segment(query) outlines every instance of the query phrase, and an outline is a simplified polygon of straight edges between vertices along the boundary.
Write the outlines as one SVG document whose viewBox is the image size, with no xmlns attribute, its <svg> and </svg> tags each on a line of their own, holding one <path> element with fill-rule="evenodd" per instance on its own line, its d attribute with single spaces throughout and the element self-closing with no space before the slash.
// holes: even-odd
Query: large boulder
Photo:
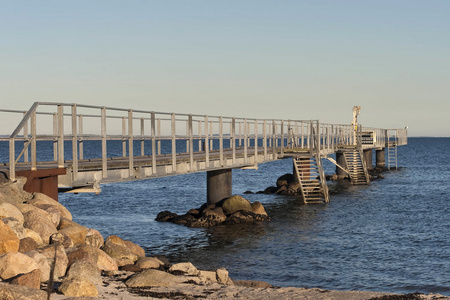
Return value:
<svg viewBox="0 0 450 300">
<path fill-rule="evenodd" d="M 0 219 L 7 218 L 11 217 L 16 219 L 20 222 L 22 223 L 24 222 L 24 218 L 22 213 L 15 205 L 5 202 L 4 203 L 0 203 Z"/>
<path fill-rule="evenodd" d="M 33 199 L 29 200 L 28 203 L 29 203 L 36 206 L 37 205 L 48 204 L 56 206 L 57 208 L 60 212 L 61 217 L 63 217 L 67 219 L 72 220 L 72 215 L 68 209 L 66 208 L 61 204 L 50 197 L 44 194 L 40 193 L 35 193 Z"/>
<path fill-rule="evenodd" d="M 168 287 L 180 283 L 181 279 L 176 276 L 166 272 L 154 269 L 148 269 L 134 275 L 124 282 L 127 287 L 144 287 L 153 286 Z"/>
<path fill-rule="evenodd" d="M 283 187 L 281 186 L 285 186 L 287 187 L 291 182 L 295 182 L 295 176 L 292 174 L 291 174 L 288 173 L 283 175 L 278 178 L 276 184 L 278 188 Z"/>
<path fill-rule="evenodd" d="M 57 232 L 56 226 L 52 222 L 46 215 L 42 213 L 37 210 L 28 210 L 24 215 L 24 227 L 32 230 L 38 233 L 42 239 L 45 244 L 49 244 L 50 237 L 52 234 Z"/>
<path fill-rule="evenodd" d="M 253 213 L 257 214 L 266 215 L 267 217 L 267 214 L 263 206 L 259 201 L 256 201 L 252 203 L 252 205 Z"/>
<path fill-rule="evenodd" d="M 225 215 L 229 215 L 235 212 L 243 210 L 252 212 L 253 210 L 250 202 L 237 194 L 226 199 L 222 202 L 221 206 Z"/>
<path fill-rule="evenodd" d="M 71 226 L 68 226 L 63 228 L 58 231 L 60 234 L 68 236 L 74 245 L 83 244 L 85 243 L 86 235 L 87 237 L 88 230 L 86 227 L 75 223 Z"/>
<path fill-rule="evenodd" d="M 33 196 L 29 193 L 25 192 L 23 189 L 24 184 L 25 184 L 27 179 L 24 177 L 17 177 L 15 182 L 9 181 L 9 180 L 0 184 L 0 203 L 6 202 L 15 205 L 22 203 Z"/>
<path fill-rule="evenodd" d="M 143 248 L 136 244 L 128 240 L 124 240 L 124 243 L 125 245 L 131 252 L 139 257 L 145 257 L 145 251 Z"/>
<path fill-rule="evenodd" d="M 78 297 L 98 297 L 98 291 L 94 284 L 87 279 L 79 277 L 72 277 L 70 278 L 65 278 L 62 283 L 58 289 L 58 291 L 67 296 Z"/>
<path fill-rule="evenodd" d="M 14 277 L 20 274 L 25 274 L 30 272 L 39 268 L 35 261 L 27 255 L 17 252 L 10 252 L 0 257 L 0 278 L 6 280 Z"/>
<path fill-rule="evenodd" d="M 242 210 L 234 213 L 232 215 L 228 216 L 224 224 L 230 225 L 232 224 L 236 224 L 249 222 L 262 221 L 270 221 L 270 218 L 266 215 L 260 214 L 256 214 L 252 212 Z"/>
<path fill-rule="evenodd" d="M 217 281 L 222 284 L 229 285 L 234 285 L 233 281 L 229 278 L 229 272 L 224 268 L 220 268 L 216 270 Z"/>
<path fill-rule="evenodd" d="M 10 283 L 18 285 L 25 286 L 39 290 L 40 288 L 41 281 L 40 280 L 40 276 L 41 270 L 37 269 L 25 274 L 20 274 L 15 277 L 11 279 Z"/>
<path fill-rule="evenodd" d="M 60 211 L 56 205 L 48 204 L 36 204 L 34 206 L 44 211 L 49 215 L 47 216 L 50 220 L 55 226 L 57 228 L 60 222 L 61 215 Z"/>
<path fill-rule="evenodd" d="M 40 281 L 42 282 L 46 282 L 49 280 L 50 274 L 50 264 L 49 264 L 47 259 L 43 254 L 38 252 L 38 251 L 33 250 L 25 253 L 23 253 L 33 259 L 38 266 L 39 270 L 41 271 L 40 274 Z"/>
<path fill-rule="evenodd" d="M 68 258 L 66 254 L 65 250 L 63 246 L 59 244 L 55 244 L 36 249 L 37 251 L 45 256 L 50 266 L 55 262 L 54 277 L 59 278 L 64 276 L 66 272 L 68 264 Z"/>
<path fill-rule="evenodd" d="M 116 261 L 103 251 L 99 249 L 95 248 L 97 252 L 98 255 L 97 266 L 100 270 L 107 271 L 117 271 L 118 269 L 118 265 Z"/>
<path fill-rule="evenodd" d="M 47 300 L 47 293 L 43 291 L 32 288 L 26 286 L 14 285 L 0 282 L 0 299 L 9 300 Z"/>
<path fill-rule="evenodd" d="M 66 275 L 67 278 L 75 277 L 79 277 L 87 279 L 91 282 L 97 284 L 101 284 L 102 280 L 101 275 L 101 273 L 98 267 L 86 261 L 75 261 L 69 268 Z"/>
<path fill-rule="evenodd" d="M 35 231 L 28 228 L 23 228 L 25 229 L 25 233 L 27 238 L 31 238 L 32 239 L 40 246 L 44 245 L 44 243 L 40 235 L 36 232 Z"/>
<path fill-rule="evenodd" d="M 99 254 L 98 253 L 97 248 L 85 244 L 81 244 L 76 246 L 69 249 L 67 249 L 68 263 L 69 266 L 75 262 L 76 261 L 85 261 L 94 265 L 97 265 L 98 258 Z"/>
<path fill-rule="evenodd" d="M 188 262 L 183 262 L 185 263 L 178 263 L 171 266 L 168 271 L 173 274 L 178 275 L 182 275 L 197 276 L 199 275 L 199 271 L 192 263 Z"/>
<path fill-rule="evenodd" d="M 12 231 L 16 234 L 19 239 L 25 238 L 26 237 L 26 233 L 24 228 L 23 225 L 23 220 L 22 222 L 13 217 L 7 217 L 0 220 L 2 221 L 11 228 Z M 21 213 L 21 215 L 23 219 L 23 215 Z"/>
<path fill-rule="evenodd" d="M 2 221 L 0 219 L 0 255 L 7 253 L 11 251 L 18 251 L 19 249 L 20 241 L 19 239 L 12 229 Z"/>
<path fill-rule="evenodd" d="M 104 244 L 104 239 L 100 232 L 94 229 L 88 229 L 88 231 L 85 238 L 85 244 L 87 244 L 97 248 L 101 248 Z"/>
<path fill-rule="evenodd" d="M 153 257 L 139 257 L 135 264 L 138 268 L 143 269 L 157 269 L 161 266 L 165 264 L 158 259 L 159 258 Z"/>
<path fill-rule="evenodd" d="M 19 249 L 18 251 L 22 253 L 24 253 L 37 249 L 39 246 L 36 241 L 29 237 L 24 237 L 26 238 L 20 239 Z"/>
<path fill-rule="evenodd" d="M 122 260 L 123 259 L 131 261 L 132 263 L 136 261 L 138 259 L 138 255 L 135 254 L 129 249 L 124 240 L 123 240 L 117 236 L 113 235 L 112 235 L 108 237 L 107 238 L 103 247 L 102 248 L 103 251 L 116 260 L 119 264 L 118 260 Z"/>
</svg>

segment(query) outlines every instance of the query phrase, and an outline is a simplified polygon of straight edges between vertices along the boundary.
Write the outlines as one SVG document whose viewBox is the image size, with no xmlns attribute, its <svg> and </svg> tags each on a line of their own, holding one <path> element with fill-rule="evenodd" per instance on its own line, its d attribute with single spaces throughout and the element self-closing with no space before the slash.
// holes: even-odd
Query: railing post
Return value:
<svg viewBox="0 0 450 300">
<path fill-rule="evenodd" d="M 242 147 L 242 122 L 239 122 L 239 144 L 238 142 L 239 147 Z"/>
<path fill-rule="evenodd" d="M 64 168 L 64 122 L 63 107 L 62 105 L 58 105 L 58 168 Z"/>
<path fill-rule="evenodd" d="M 205 160 L 206 168 L 210 167 L 209 166 L 209 136 L 208 127 L 209 125 L 208 116 L 206 116 L 204 117 L 205 131 L 205 144 L 204 148 L 205 154 Z"/>
<path fill-rule="evenodd" d="M 36 115 L 36 111 L 34 111 L 31 116 L 31 164 L 31 170 L 33 171 L 37 170 L 37 142 L 36 144 L 37 138 L 37 132 Z"/>
<path fill-rule="evenodd" d="M 58 160 L 58 137 L 57 139 L 58 133 L 58 117 L 57 113 L 54 113 L 53 116 L 53 137 L 54 135 L 53 144 L 53 159 L 56 163 Z"/>
<path fill-rule="evenodd" d="M 272 120 L 272 143 L 273 155 L 273 159 L 277 159 L 276 142 L 276 127 L 275 120 Z"/>
<path fill-rule="evenodd" d="M 10 138 L 9 141 L 9 172 L 10 180 L 15 181 L 15 140 L 14 138 Z"/>
<path fill-rule="evenodd" d="M 281 138 L 280 141 L 281 153 L 283 153 L 284 145 L 284 122 L 285 121 L 281 120 L 280 131 Z"/>
<path fill-rule="evenodd" d="M 254 127 L 254 132 L 255 136 L 254 141 L 254 154 L 255 156 L 254 161 L 255 165 L 258 161 L 258 124 L 256 119 L 255 118 Z"/>
<path fill-rule="evenodd" d="M 301 125 L 301 148 L 304 148 L 304 123 L 302 120 Z"/>
<path fill-rule="evenodd" d="M 102 107 L 101 112 L 101 124 L 102 144 L 102 176 L 103 178 L 107 178 L 107 144 L 106 125 L 106 107 Z"/>
<path fill-rule="evenodd" d="M 219 138 L 220 136 L 219 143 L 219 150 L 220 156 L 219 160 L 220 162 L 220 166 L 222 166 L 224 165 L 223 154 L 223 119 L 220 115 L 219 120 Z"/>
<path fill-rule="evenodd" d="M 157 143 L 158 149 L 158 153 L 156 154 L 161 155 L 161 139 L 160 141 L 161 137 L 161 120 L 159 119 L 157 119 L 157 135 L 158 139 Z"/>
<path fill-rule="evenodd" d="M 267 125 L 267 121 L 265 119 L 263 122 L 263 142 L 264 156 L 264 160 L 267 160 L 267 127 L 266 129 Z"/>
<path fill-rule="evenodd" d="M 126 128 L 126 118 L 124 117 L 122 117 L 122 157 L 126 157 L 126 137 L 127 133 Z"/>
<path fill-rule="evenodd" d="M 134 174 L 134 149 L 133 145 L 134 141 L 133 132 L 133 115 L 132 110 L 128 110 L 128 140 L 129 168 L 129 177 L 132 177 Z"/>
<path fill-rule="evenodd" d="M 144 156 L 145 154 L 145 147 L 144 130 L 144 119 L 145 118 L 141 117 L 140 122 L 140 126 L 141 142 L 141 156 Z"/>
<path fill-rule="evenodd" d="M 200 120 L 198 122 L 198 150 L 199 152 L 202 151 L 202 124 Z"/>
<path fill-rule="evenodd" d="M 28 139 L 28 120 L 24 126 L 23 131 L 24 141 L 24 145 L 27 145 Z M 24 150 L 24 162 L 29 162 L 29 155 L 28 146 L 26 146 Z M 26 115 L 26 111 L 23 115 L 24 116 Z"/>
<path fill-rule="evenodd" d="M 82 160 L 84 159 L 84 150 L 83 146 L 84 142 L 83 141 L 83 137 L 80 136 L 83 135 L 83 117 L 80 113 L 79 118 L 79 123 L 78 121 L 79 130 L 79 136 L 80 134 L 79 141 L 79 159 Z"/>
<path fill-rule="evenodd" d="M 152 174 L 156 174 L 156 132 L 156 123 L 155 112 L 151 112 L 151 124 L 152 148 Z"/>
<path fill-rule="evenodd" d="M 235 133 L 236 125 L 235 118 L 232 118 L 231 125 L 231 130 L 230 134 L 231 138 L 230 141 L 232 149 L 232 164 L 235 165 L 236 163 L 236 146 Z"/>
<path fill-rule="evenodd" d="M 247 163 L 247 159 L 248 141 L 247 120 L 248 119 L 244 118 L 243 128 L 244 130 L 244 163 Z"/>
<path fill-rule="evenodd" d="M 196 170 L 194 168 L 194 158 L 193 139 L 193 120 L 192 115 L 189 115 L 188 118 L 188 124 L 189 142 L 189 146 L 190 164 L 190 170 L 192 171 Z"/>
<path fill-rule="evenodd" d="M 176 172 L 176 127 L 175 129 L 176 123 L 175 115 L 173 112 L 171 115 L 171 128 L 172 146 L 172 172 Z"/>
<path fill-rule="evenodd" d="M 72 164 L 73 180 L 77 180 L 78 174 L 78 147 L 77 126 L 77 105 L 73 103 L 72 108 L 72 159 Z"/>
</svg>

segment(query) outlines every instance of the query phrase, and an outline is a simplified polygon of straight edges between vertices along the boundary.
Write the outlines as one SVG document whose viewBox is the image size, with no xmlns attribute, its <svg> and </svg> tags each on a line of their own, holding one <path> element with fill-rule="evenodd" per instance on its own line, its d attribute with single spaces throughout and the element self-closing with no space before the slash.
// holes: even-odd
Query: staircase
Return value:
<svg viewBox="0 0 450 300">
<path fill-rule="evenodd" d="M 366 185 L 370 183 L 369 175 L 363 159 L 362 160 L 362 155 L 361 150 L 355 149 L 353 150 L 349 150 L 343 152 L 347 167 L 347 170 L 349 174 L 350 180 L 353 185 Z"/>
<path fill-rule="evenodd" d="M 320 158 L 316 155 L 312 155 L 308 156 L 302 157 L 297 157 L 293 158 L 294 165 L 295 171 L 301 190 L 304 202 L 307 203 L 320 203 L 329 202 L 328 188 Z"/>
<path fill-rule="evenodd" d="M 397 168 L 397 137 L 395 133 L 396 132 L 389 132 L 388 134 L 387 147 L 388 161 L 387 168 L 390 170 L 395 167 L 396 170 Z"/>
</svg>

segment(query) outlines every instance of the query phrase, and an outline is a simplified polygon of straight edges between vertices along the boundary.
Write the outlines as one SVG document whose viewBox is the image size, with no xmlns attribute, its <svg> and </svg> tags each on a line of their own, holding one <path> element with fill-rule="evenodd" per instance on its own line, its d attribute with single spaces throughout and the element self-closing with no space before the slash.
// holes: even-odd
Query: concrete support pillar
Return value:
<svg viewBox="0 0 450 300">
<path fill-rule="evenodd" d="M 336 151 L 336 163 L 344 168 L 346 168 L 346 164 L 345 159 L 343 152 L 338 151 L 337 153 Z M 343 178 L 347 176 L 347 173 L 343 170 L 340 168 L 336 166 L 336 174 L 338 177 L 339 178 Z"/>
<path fill-rule="evenodd" d="M 385 148 L 381 148 L 383 149 L 377 149 L 376 152 L 376 166 L 379 167 L 384 168 L 386 164 L 385 157 Z"/>
<path fill-rule="evenodd" d="M 367 169 L 373 169 L 373 149 L 365 149 L 367 150 L 363 150 L 363 157 L 365 161 Z"/>
<path fill-rule="evenodd" d="M 225 169 L 223 170 L 207 171 L 207 204 L 214 204 L 222 200 L 222 199 L 230 197 L 232 194 L 232 169 Z"/>
</svg>

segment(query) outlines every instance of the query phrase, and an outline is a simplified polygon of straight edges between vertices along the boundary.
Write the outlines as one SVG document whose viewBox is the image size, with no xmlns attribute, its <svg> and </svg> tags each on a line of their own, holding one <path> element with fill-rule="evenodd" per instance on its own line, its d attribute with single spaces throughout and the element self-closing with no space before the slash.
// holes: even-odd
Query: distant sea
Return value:
<svg viewBox="0 0 450 300">
<path fill-rule="evenodd" d="M 199 173 L 124 183 L 104 184 L 100 194 L 60 194 L 60 202 L 69 208 L 77 222 L 100 231 L 105 237 L 114 234 L 139 244 L 145 249 L 148 255 L 165 255 L 172 263 L 188 261 L 203 269 L 226 268 L 233 279 L 262 280 L 277 286 L 312 287 L 340 290 L 366 290 L 403 293 L 413 292 L 450 294 L 450 138 L 409 138 L 409 144 L 398 148 L 398 169 L 383 173 L 384 179 L 374 181 L 368 186 L 354 186 L 329 182 L 330 188 L 334 192 L 328 204 L 303 205 L 296 197 L 259 194 L 243 194 L 248 190 L 256 192 L 274 184 L 278 177 L 292 171 L 292 161 L 288 159 L 259 165 L 259 170 L 233 170 L 233 194 L 239 194 L 252 201 L 260 201 L 271 218 L 270 222 L 201 229 L 156 222 L 155 217 L 160 211 L 167 210 L 181 214 L 185 213 L 191 208 L 200 207 L 206 200 L 206 173 Z M 326 174 L 333 174 L 336 167 L 324 160 Z"/>
</svg>

